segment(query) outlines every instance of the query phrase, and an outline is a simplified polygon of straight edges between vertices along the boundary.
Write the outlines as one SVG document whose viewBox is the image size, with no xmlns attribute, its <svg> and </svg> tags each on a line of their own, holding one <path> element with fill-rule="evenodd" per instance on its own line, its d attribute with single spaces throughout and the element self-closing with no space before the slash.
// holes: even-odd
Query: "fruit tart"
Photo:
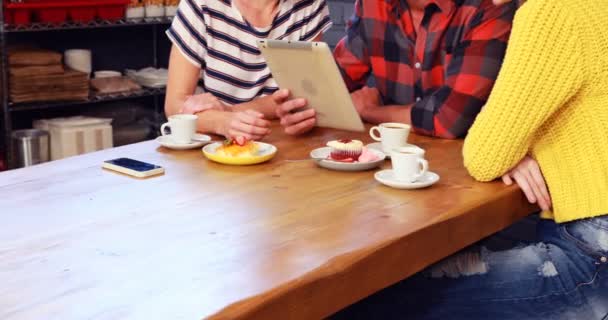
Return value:
<svg viewBox="0 0 608 320">
<path fill-rule="evenodd" d="M 228 139 L 223 142 L 222 146 L 219 147 L 215 150 L 218 155 L 230 157 L 252 157 L 256 155 L 258 151 L 258 145 L 253 141 L 244 141 L 241 143 L 235 139 Z"/>
</svg>

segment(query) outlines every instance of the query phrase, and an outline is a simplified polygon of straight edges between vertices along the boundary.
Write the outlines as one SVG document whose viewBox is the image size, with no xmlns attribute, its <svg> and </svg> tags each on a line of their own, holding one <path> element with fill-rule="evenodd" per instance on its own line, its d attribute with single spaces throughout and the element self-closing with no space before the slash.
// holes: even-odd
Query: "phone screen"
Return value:
<svg viewBox="0 0 608 320">
<path fill-rule="evenodd" d="M 162 168 L 156 165 L 136 160 L 128 158 L 119 158 L 116 159 L 105 161 L 107 163 L 126 168 L 136 171 L 140 172 L 144 172 L 149 171 L 155 169 Z"/>
</svg>

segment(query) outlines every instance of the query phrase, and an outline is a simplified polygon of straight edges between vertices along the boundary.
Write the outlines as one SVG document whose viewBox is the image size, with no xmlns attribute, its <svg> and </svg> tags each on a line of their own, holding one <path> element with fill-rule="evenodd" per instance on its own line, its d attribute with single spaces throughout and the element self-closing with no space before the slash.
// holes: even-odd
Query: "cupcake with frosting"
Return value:
<svg viewBox="0 0 608 320">
<path fill-rule="evenodd" d="M 358 140 L 342 139 L 340 140 L 335 140 L 327 142 L 327 146 L 331 148 L 330 159 L 338 161 L 356 161 L 362 153 L 363 143 Z"/>
</svg>

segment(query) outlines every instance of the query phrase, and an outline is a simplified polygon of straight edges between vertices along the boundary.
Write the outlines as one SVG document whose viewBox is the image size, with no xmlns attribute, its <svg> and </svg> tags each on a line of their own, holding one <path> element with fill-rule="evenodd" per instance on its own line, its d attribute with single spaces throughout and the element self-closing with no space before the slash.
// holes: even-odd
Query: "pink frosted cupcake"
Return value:
<svg viewBox="0 0 608 320">
<path fill-rule="evenodd" d="M 347 160 L 356 161 L 362 153 L 363 143 L 358 140 L 343 139 L 339 140 L 330 141 L 326 144 L 331 148 L 330 159 L 338 161 L 343 161 Z"/>
</svg>

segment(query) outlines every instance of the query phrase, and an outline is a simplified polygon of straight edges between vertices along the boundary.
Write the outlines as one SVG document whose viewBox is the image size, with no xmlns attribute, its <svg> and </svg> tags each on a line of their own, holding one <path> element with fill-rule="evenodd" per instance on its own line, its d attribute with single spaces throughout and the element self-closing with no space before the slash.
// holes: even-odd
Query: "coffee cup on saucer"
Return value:
<svg viewBox="0 0 608 320">
<path fill-rule="evenodd" d="M 393 173 L 396 180 L 409 183 L 413 183 L 425 176 L 428 171 L 428 162 L 424 158 L 425 150 L 418 147 L 414 146 L 409 146 L 405 147 L 393 148 L 391 152 L 391 160 L 393 168 Z"/>
<path fill-rule="evenodd" d="M 395 148 L 403 147 L 407 145 L 407 140 L 411 129 L 411 125 L 400 123 L 383 123 L 379 125 L 371 128 L 369 132 L 370 136 L 376 141 L 381 142 L 382 150 L 387 154 L 391 154 L 392 150 Z"/>
<path fill-rule="evenodd" d="M 169 135 L 166 130 L 168 127 L 170 130 L 170 137 L 175 143 L 182 144 L 188 144 L 192 142 L 192 139 L 196 132 L 196 126 L 197 116 L 188 114 L 179 114 L 168 117 L 169 121 L 161 126 L 161 134 L 164 136 Z"/>
</svg>

